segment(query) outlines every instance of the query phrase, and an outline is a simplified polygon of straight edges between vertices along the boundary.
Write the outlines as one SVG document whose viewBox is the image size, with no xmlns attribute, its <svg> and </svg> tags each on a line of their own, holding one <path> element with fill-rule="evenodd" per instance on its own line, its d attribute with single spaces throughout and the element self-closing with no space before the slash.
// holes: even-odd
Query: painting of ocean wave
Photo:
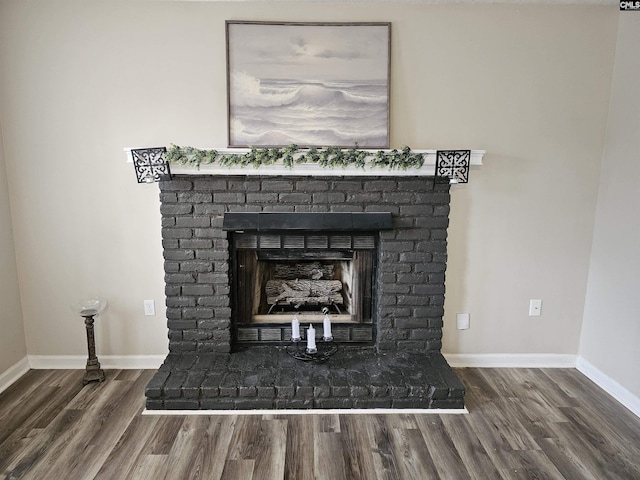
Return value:
<svg viewBox="0 0 640 480">
<path fill-rule="evenodd" d="M 364 148 L 387 148 L 389 143 L 389 24 L 291 24 L 227 22 L 229 107 L 229 146 L 279 146 L 293 144 L 304 146 L 358 146 Z"/>
</svg>

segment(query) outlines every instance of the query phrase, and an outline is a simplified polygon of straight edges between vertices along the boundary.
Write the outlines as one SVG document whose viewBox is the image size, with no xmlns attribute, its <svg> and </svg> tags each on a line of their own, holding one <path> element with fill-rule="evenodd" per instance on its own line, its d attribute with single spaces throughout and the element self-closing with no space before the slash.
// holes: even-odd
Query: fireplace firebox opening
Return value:
<svg viewBox="0 0 640 480">
<path fill-rule="evenodd" d="M 232 256 L 231 275 L 231 295 L 234 312 L 232 324 L 232 341 L 236 347 L 260 344 L 285 344 L 291 340 L 291 322 L 295 315 L 302 324 L 321 324 L 324 316 L 323 310 L 328 311 L 332 322 L 334 339 L 344 343 L 371 344 L 375 341 L 375 298 L 379 237 L 378 230 L 367 231 L 366 228 L 381 228 L 391 224 L 390 214 L 263 214 L 235 215 L 225 216 L 226 229 L 242 226 L 243 230 L 234 230 L 230 236 Z"/>
</svg>

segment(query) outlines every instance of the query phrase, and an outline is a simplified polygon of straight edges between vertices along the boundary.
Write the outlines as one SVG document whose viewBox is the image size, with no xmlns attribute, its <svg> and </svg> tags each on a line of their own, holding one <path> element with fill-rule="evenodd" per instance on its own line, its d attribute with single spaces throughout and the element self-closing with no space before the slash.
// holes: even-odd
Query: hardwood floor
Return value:
<svg viewBox="0 0 640 480">
<path fill-rule="evenodd" d="M 144 407 L 144 387 L 154 373 L 147 370 L 107 371 L 107 382 L 82 387 L 82 371 L 32 370 L 0 396 L 0 479 L 154 479 L 296 480 L 385 479 L 476 479 L 481 480 L 504 479 L 640 479 L 640 420 L 574 369 L 456 369 L 467 389 L 468 415 L 411 414 L 319 415 L 158 416 L 141 414 Z"/>
</svg>

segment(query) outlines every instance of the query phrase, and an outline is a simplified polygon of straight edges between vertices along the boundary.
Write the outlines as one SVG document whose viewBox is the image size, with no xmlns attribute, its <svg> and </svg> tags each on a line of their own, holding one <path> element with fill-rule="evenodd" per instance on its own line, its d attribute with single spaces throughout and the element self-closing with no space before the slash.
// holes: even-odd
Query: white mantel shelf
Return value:
<svg viewBox="0 0 640 480">
<path fill-rule="evenodd" d="M 390 169 L 382 167 L 367 167 L 361 168 L 353 166 L 347 167 L 322 168 L 316 164 L 295 164 L 292 168 L 278 163 L 272 165 L 255 167 L 251 166 L 241 167 L 228 167 L 215 164 L 202 164 L 199 168 L 184 165 L 170 164 L 171 174 L 176 175 L 201 175 L 224 176 L 234 175 L 245 176 L 395 176 L 405 176 L 409 177 L 422 176 L 433 176 L 435 172 L 436 156 L 436 150 L 412 150 L 413 153 L 424 154 L 424 163 L 421 168 L 397 169 Z M 471 150 L 470 166 L 482 166 L 485 150 Z M 251 151 L 250 149 L 234 148 L 215 148 L 216 151 L 223 154 L 232 153 L 242 155 Z M 131 148 L 124 148 L 128 162 L 132 162 Z M 370 150 L 372 156 L 381 149 Z M 388 152 L 392 150 L 382 150 Z"/>
</svg>

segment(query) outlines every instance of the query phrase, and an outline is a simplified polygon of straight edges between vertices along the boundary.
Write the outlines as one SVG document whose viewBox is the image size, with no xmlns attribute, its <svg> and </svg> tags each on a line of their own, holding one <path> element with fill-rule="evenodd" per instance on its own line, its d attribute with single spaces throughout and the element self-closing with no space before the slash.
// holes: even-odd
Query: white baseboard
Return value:
<svg viewBox="0 0 640 480">
<path fill-rule="evenodd" d="M 28 360 L 28 357 L 25 357 L 19 361 L 4 372 L 0 374 L 0 393 L 7 389 L 21 377 L 28 372 L 30 368 Z"/>
<path fill-rule="evenodd" d="M 616 381 L 604 373 L 582 357 L 578 357 L 576 368 L 579 371 L 595 383 L 634 414 L 640 418 L 640 398 L 628 390 Z"/>
<path fill-rule="evenodd" d="M 577 355 L 569 354 L 443 354 L 448 363 L 453 367 L 497 368 L 576 368 Z"/>
<path fill-rule="evenodd" d="M 165 359 L 167 355 L 100 355 L 99 359 L 102 369 L 155 369 L 159 368 Z M 83 369 L 86 367 L 87 357 L 79 355 L 28 355 L 28 366 L 33 369 Z"/>
</svg>

